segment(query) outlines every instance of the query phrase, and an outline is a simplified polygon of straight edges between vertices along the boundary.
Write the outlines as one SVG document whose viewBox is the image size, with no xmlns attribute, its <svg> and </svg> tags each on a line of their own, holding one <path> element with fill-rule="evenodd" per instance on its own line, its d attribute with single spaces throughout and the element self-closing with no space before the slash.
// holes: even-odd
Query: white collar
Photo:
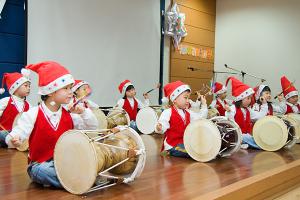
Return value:
<svg viewBox="0 0 300 200">
<path fill-rule="evenodd" d="M 14 101 L 20 102 L 24 102 L 25 100 L 25 98 L 21 98 L 17 96 L 13 95 L 10 96 L 12 97 Z"/>
<path fill-rule="evenodd" d="M 61 107 L 57 110 L 59 111 L 54 112 L 52 111 L 46 106 L 44 102 L 42 102 L 41 105 L 44 112 L 48 117 L 51 117 L 53 115 L 60 115 L 62 111 L 62 106 L 59 106 Z"/>
<path fill-rule="evenodd" d="M 298 106 L 298 103 L 295 105 L 286 101 L 286 104 L 292 107 L 297 106 Z"/>
</svg>

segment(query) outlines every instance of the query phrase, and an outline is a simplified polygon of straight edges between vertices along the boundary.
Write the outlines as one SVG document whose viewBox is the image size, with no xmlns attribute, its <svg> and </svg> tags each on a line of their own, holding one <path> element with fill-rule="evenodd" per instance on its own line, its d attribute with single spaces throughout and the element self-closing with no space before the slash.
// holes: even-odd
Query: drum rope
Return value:
<svg viewBox="0 0 300 200">
<path fill-rule="evenodd" d="M 101 187 L 96 186 L 93 188 L 92 188 L 87 192 L 86 193 L 92 192 L 98 190 L 110 187 L 115 185 L 118 183 L 113 183 L 111 184 L 102 186 L 104 185 L 99 186 Z"/>
<path fill-rule="evenodd" d="M 108 134 L 103 136 L 99 136 L 91 139 L 89 140 L 97 142 L 110 136 L 114 134 L 113 132 L 112 132 Z"/>
</svg>

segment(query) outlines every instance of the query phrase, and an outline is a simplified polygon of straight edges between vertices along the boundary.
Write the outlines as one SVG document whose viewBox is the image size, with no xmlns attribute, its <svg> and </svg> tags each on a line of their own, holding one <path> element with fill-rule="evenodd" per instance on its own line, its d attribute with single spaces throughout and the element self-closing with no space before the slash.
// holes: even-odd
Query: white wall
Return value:
<svg viewBox="0 0 300 200">
<path fill-rule="evenodd" d="M 83 79 L 91 83 L 93 90 L 91 98 L 93 100 L 102 106 L 111 106 L 115 104 L 120 95 L 117 89 L 120 82 L 125 79 L 130 79 L 135 85 L 138 93 L 137 97 L 142 99 L 142 93 L 152 88 L 158 83 L 159 79 L 160 31 L 159 0 L 109 0 L 29 0 L 28 5 L 28 63 L 33 63 L 45 60 L 54 60 L 59 62 L 68 68 L 76 79 Z M 151 101 L 156 105 L 158 98 L 158 90 L 151 94 Z M 33 85 L 32 94 L 37 94 L 36 81 L 36 77 L 33 77 Z M 38 95 L 33 95 L 28 99 L 34 102 L 38 99 Z M 164 76 L 168 77 L 167 70 Z"/>
<path fill-rule="evenodd" d="M 224 67 L 225 62 L 229 66 L 233 66 L 250 73 L 263 77 L 267 80 L 266 84 L 270 84 L 273 94 L 280 92 L 280 76 L 285 75 L 291 80 L 296 80 L 296 87 L 300 90 L 300 83 L 299 79 L 300 69 L 300 58 L 299 54 L 300 50 L 300 28 L 299 24 L 300 20 L 300 1 L 296 0 L 270 0 L 266 1 L 258 0 L 217 0 L 216 21 L 215 66 L 215 70 L 227 71 Z M 245 82 L 254 87 L 259 81 L 247 77 Z M 222 76 L 218 76 L 218 81 L 224 81 L 226 77 Z"/>
</svg>

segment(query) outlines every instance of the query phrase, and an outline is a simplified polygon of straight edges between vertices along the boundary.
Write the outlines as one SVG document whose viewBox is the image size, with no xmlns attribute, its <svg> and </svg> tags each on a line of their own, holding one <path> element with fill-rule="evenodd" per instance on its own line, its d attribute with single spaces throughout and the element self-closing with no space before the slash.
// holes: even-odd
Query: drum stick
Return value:
<svg viewBox="0 0 300 200">
<path fill-rule="evenodd" d="M 143 94 L 148 94 L 155 90 L 156 89 L 158 89 L 161 85 L 162 84 L 158 83 L 155 88 L 151 89 L 145 93 Z"/>
<path fill-rule="evenodd" d="M 287 88 L 286 88 L 281 92 L 274 97 L 274 99 L 277 99 L 278 97 L 279 96 L 289 89 L 291 87 L 292 87 L 295 82 L 296 81 L 294 81 L 290 83 Z"/>
<path fill-rule="evenodd" d="M 78 99 L 77 100 L 77 101 L 73 103 L 73 104 L 69 109 L 73 108 L 85 98 L 91 94 L 91 92 L 88 92 L 87 94 L 83 96 Z"/>
</svg>

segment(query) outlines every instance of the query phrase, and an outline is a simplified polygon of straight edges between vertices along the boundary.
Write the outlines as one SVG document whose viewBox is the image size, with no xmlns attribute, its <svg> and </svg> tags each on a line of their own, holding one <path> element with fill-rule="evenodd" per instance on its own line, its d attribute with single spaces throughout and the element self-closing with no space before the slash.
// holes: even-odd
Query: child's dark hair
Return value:
<svg viewBox="0 0 300 200">
<path fill-rule="evenodd" d="M 46 101 L 47 100 L 49 96 L 47 95 L 41 95 L 41 99 L 42 101 Z"/>
<path fill-rule="evenodd" d="M 134 86 L 133 85 L 129 85 L 126 89 L 126 92 L 132 89 L 134 89 Z M 126 94 L 125 92 L 123 99 L 126 99 Z"/>
<path fill-rule="evenodd" d="M 242 106 L 242 100 L 238 100 L 240 101 L 235 101 L 234 103 L 237 108 L 241 108 Z"/>
</svg>

